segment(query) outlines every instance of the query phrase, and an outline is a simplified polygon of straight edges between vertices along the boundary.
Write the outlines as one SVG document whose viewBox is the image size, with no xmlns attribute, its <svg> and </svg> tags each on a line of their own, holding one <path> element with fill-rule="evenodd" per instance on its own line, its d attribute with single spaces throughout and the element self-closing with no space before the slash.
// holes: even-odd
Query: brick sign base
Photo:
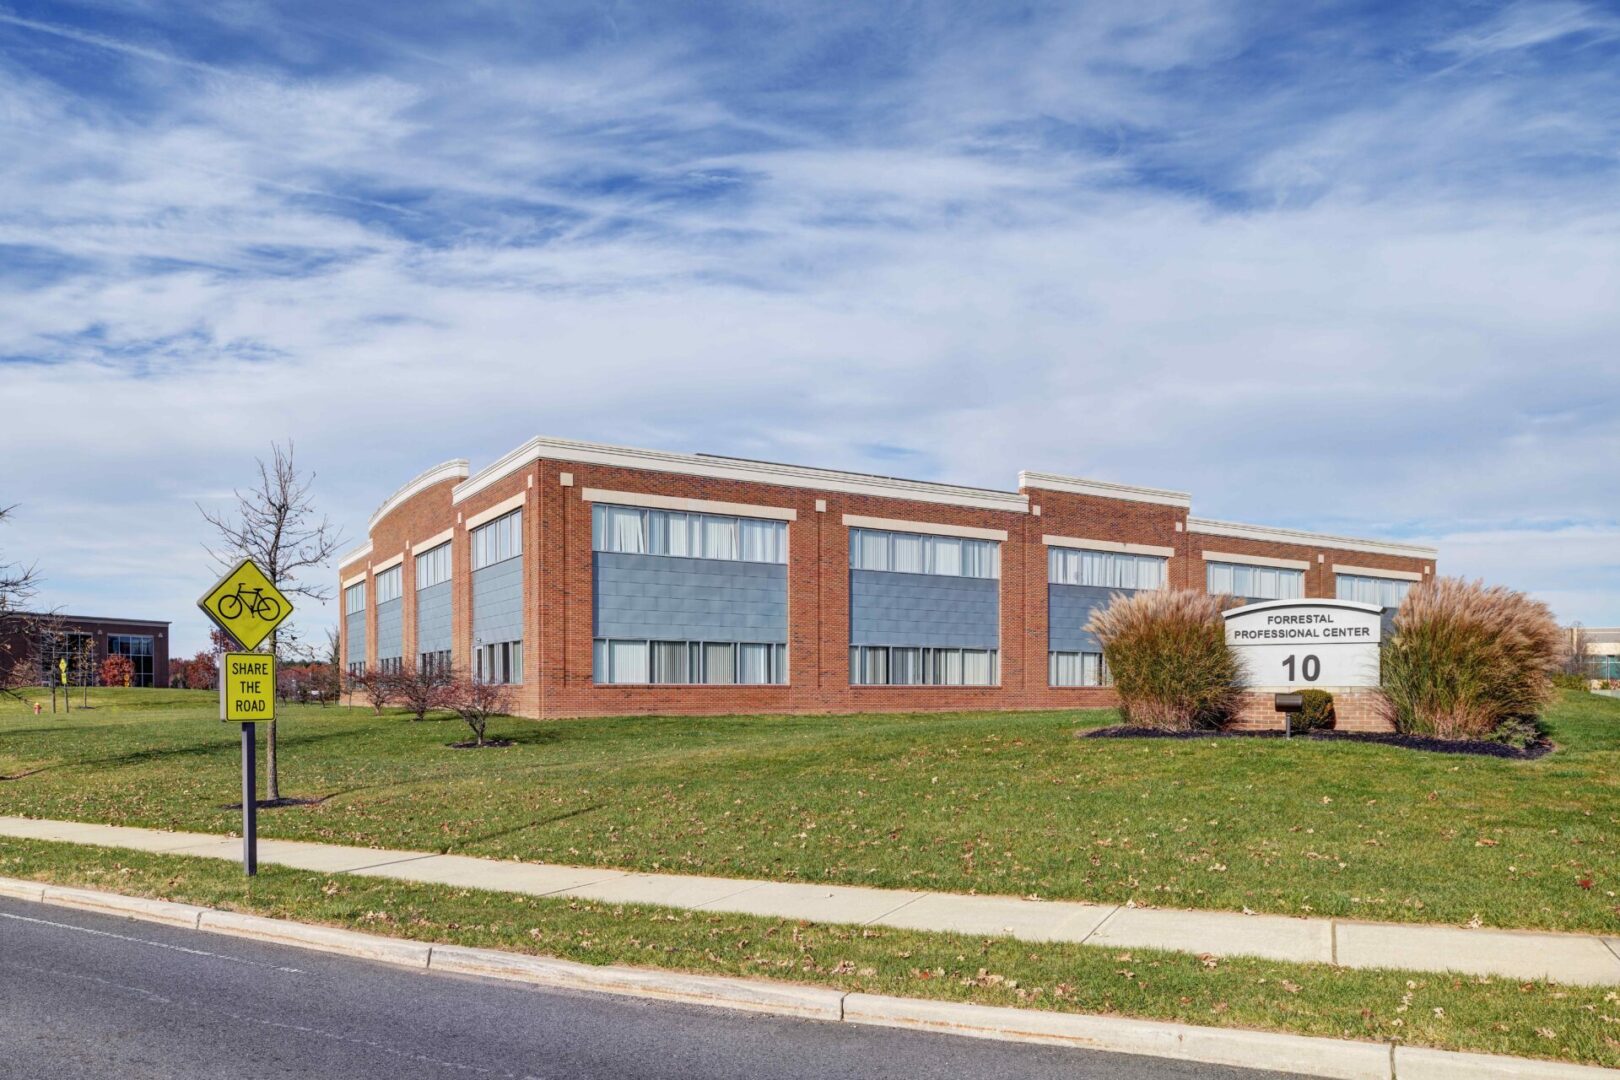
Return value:
<svg viewBox="0 0 1620 1080">
<path fill-rule="evenodd" d="M 1334 731 L 1389 733 L 1395 730 L 1382 712 L 1379 694 L 1362 690 L 1333 692 L 1335 716 Z M 1273 693 L 1245 692 L 1241 697 L 1239 707 L 1232 722 L 1228 725 L 1230 730 L 1251 731 L 1284 730 L 1283 714 L 1276 712 Z"/>
</svg>

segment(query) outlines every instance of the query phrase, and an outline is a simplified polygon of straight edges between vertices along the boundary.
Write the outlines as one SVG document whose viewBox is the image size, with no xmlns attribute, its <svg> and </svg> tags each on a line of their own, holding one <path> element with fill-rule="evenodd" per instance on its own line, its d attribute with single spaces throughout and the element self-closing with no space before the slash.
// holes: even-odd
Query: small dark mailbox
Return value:
<svg viewBox="0 0 1620 1080">
<path fill-rule="evenodd" d="M 1274 695 L 1274 706 L 1276 711 L 1284 715 L 1285 723 L 1285 737 L 1291 737 L 1291 726 L 1293 714 L 1301 712 L 1304 706 L 1303 696 L 1298 693 L 1279 693 Z"/>
</svg>

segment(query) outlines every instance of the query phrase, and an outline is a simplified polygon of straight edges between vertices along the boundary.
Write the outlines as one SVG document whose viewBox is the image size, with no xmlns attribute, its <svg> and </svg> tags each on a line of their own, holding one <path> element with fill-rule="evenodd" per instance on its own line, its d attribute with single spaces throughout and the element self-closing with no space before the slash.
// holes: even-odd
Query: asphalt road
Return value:
<svg viewBox="0 0 1620 1080">
<path fill-rule="evenodd" d="M 852 1077 L 916 1080 L 1013 1077 L 1115 1080 L 1263 1080 L 1280 1074 L 851 1025 L 780 1018 L 416 972 L 313 952 L 0 898 L 0 1077 L 33 1080 L 196 1080 L 304 1077 L 382 1080 L 569 1078 L 573 1080 L 795 1080 L 799 1078 Z"/>
</svg>

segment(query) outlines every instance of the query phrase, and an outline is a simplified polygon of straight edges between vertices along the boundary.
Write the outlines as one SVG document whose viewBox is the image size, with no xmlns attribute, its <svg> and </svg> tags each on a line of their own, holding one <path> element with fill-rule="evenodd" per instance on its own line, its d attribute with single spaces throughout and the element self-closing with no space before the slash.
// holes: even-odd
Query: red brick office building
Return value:
<svg viewBox="0 0 1620 1080">
<path fill-rule="evenodd" d="M 440 664 L 512 684 L 518 712 L 537 717 L 655 713 L 822 712 L 1059 708 L 1113 703 L 1098 647 L 1083 627 L 1089 609 L 1130 588 L 1190 587 L 1258 599 L 1335 596 L 1394 605 L 1410 584 L 1435 574 L 1435 549 L 1195 518 L 1187 494 L 1025 471 L 1012 492 L 720 457 L 641 450 L 539 437 L 471 476 L 466 461 L 446 462 L 414 478 L 385 500 L 370 520 L 368 540 L 340 564 L 343 658 L 347 670 Z"/>
<path fill-rule="evenodd" d="M 17 684 L 49 685 L 60 678 L 59 660 L 67 660 L 70 685 L 97 684 L 101 664 L 113 654 L 130 660 L 132 687 L 167 687 L 170 678 L 168 621 L 20 612 L 0 613 L 0 669 L 0 675 Z"/>
</svg>

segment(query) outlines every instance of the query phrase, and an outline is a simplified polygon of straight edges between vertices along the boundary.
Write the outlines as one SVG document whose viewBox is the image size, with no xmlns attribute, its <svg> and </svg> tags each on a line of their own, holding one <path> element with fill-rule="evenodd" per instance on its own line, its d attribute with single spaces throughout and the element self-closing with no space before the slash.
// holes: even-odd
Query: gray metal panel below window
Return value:
<svg viewBox="0 0 1620 1080">
<path fill-rule="evenodd" d="M 951 646 L 999 649 L 999 579 L 994 579 L 884 571 L 850 570 L 850 644 L 855 645 Z"/>
<path fill-rule="evenodd" d="M 417 591 L 417 653 L 427 653 L 451 650 L 453 646 L 451 591 L 451 583 L 447 581 Z"/>
<path fill-rule="evenodd" d="M 604 552 L 593 553 L 593 634 L 594 638 L 776 643 L 787 642 L 787 566 L 780 564 Z"/>
<path fill-rule="evenodd" d="M 402 657 L 403 650 L 402 599 L 396 599 L 377 604 L 377 656 L 379 660 Z"/>
<path fill-rule="evenodd" d="M 1101 646 L 1094 635 L 1084 629 L 1094 610 L 1106 607 L 1115 594 L 1133 595 L 1138 590 L 1108 587 L 1048 584 L 1048 650 L 1064 652 L 1102 652 Z"/>
<path fill-rule="evenodd" d="M 474 645 L 520 640 L 524 637 L 523 596 L 523 561 L 522 557 L 505 560 L 472 572 L 472 636 Z"/>
<path fill-rule="evenodd" d="M 362 662 L 367 659 L 366 616 L 365 610 L 351 613 L 346 616 L 348 641 L 346 659 L 347 664 Z"/>
</svg>

